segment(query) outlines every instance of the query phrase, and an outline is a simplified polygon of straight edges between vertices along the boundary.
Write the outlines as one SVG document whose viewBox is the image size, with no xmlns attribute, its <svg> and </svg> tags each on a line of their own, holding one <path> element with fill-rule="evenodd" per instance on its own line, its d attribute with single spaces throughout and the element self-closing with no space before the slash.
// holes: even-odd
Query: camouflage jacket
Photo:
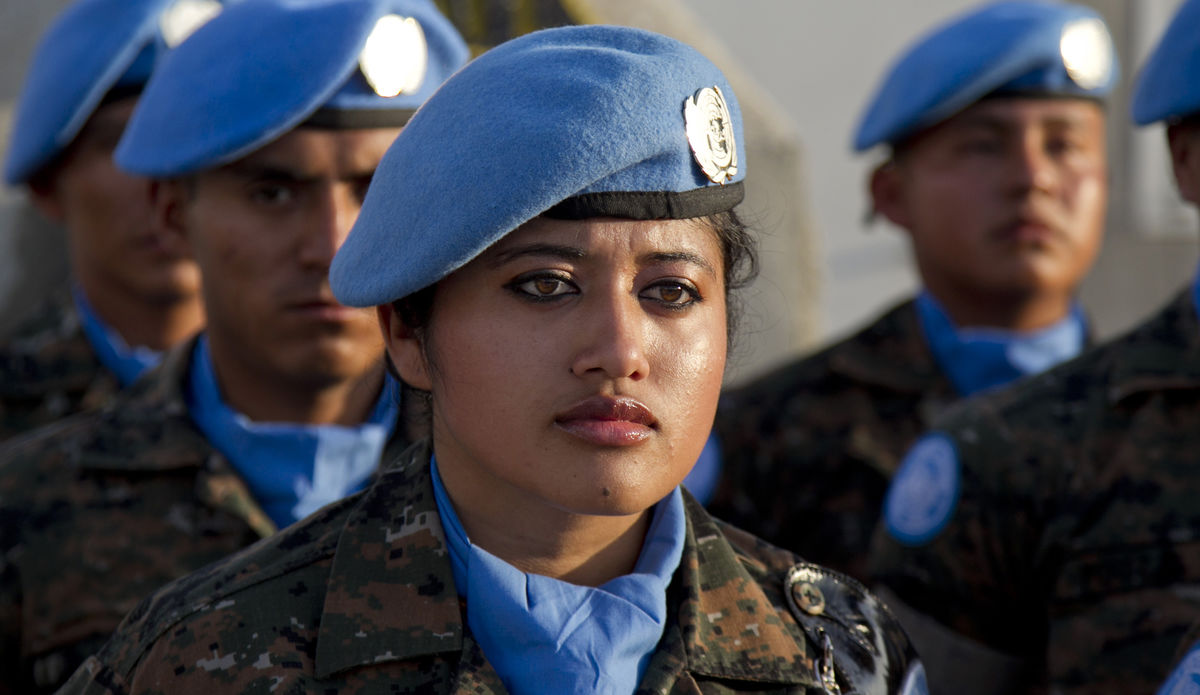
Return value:
<svg viewBox="0 0 1200 695">
<path fill-rule="evenodd" d="M 99 362 L 82 329 L 80 319 L 68 292 L 63 291 L 51 299 L 15 330 L 12 336 L 0 343 L 0 442 L 79 412 L 96 409 L 114 396 L 120 389 L 116 377 Z"/>
<path fill-rule="evenodd" d="M 420 443 L 389 467 L 370 489 L 337 503 L 232 558 L 164 587 L 132 613 L 99 655 L 86 661 L 61 693 L 360 693 L 505 693 L 503 684 L 463 622 L 464 606 L 457 593 L 433 494 L 427 446 Z M 668 621 L 638 693 L 761 693 L 902 693 L 902 681 L 917 681 L 920 669 L 891 614 L 855 581 L 811 565 L 797 565 L 795 556 L 712 520 L 694 500 L 686 496 L 687 534 L 681 562 L 668 592 Z"/>
<path fill-rule="evenodd" d="M 96 651 L 137 601 L 165 583 L 237 551 L 277 530 L 224 457 L 215 451 L 188 417 L 183 391 L 194 340 L 169 352 L 163 364 L 125 391 L 101 411 L 74 417 L 7 444 L 0 451 L 0 692 L 53 692 L 89 654 Z M 397 434 L 387 455 L 402 450 L 409 440 Z"/>
<path fill-rule="evenodd" d="M 785 366 L 722 396 L 715 426 L 721 442 L 724 465 L 722 479 L 709 509 L 711 513 L 812 561 L 863 578 L 867 552 L 886 488 L 904 452 L 932 421 L 934 416 L 959 397 L 948 379 L 936 364 L 922 333 L 913 301 L 898 305 L 861 332 L 810 357 Z"/>
<path fill-rule="evenodd" d="M 907 605 L 949 629 L 947 639 L 962 634 L 1011 659 L 1033 692 L 1078 693 L 1152 693 L 1168 671 L 1179 640 L 1200 610 L 1200 472 L 1200 322 L 1187 292 L 1128 334 L 1053 370 L 1000 391 L 963 402 L 935 425 L 952 446 L 950 475 L 957 478 L 958 497 L 947 510 L 947 525 L 924 544 L 906 548 L 881 528 L 872 551 L 872 574 Z M 923 650 L 928 644 L 916 633 L 913 640 Z"/>
</svg>

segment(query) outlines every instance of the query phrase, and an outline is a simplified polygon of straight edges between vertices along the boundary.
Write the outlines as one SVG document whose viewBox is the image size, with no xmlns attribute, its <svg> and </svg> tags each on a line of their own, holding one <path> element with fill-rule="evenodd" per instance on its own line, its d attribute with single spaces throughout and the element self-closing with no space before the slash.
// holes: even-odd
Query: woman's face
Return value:
<svg viewBox="0 0 1200 695">
<path fill-rule="evenodd" d="M 391 355 L 405 380 L 432 393 L 434 448 L 442 475 L 458 507 L 560 512 L 585 515 L 628 515 L 648 509 L 683 479 L 699 455 L 712 424 L 726 358 L 726 307 L 721 248 L 715 232 L 700 221 L 556 220 L 540 218 L 523 225 L 438 284 L 423 348 L 387 307 L 383 310 Z"/>
</svg>

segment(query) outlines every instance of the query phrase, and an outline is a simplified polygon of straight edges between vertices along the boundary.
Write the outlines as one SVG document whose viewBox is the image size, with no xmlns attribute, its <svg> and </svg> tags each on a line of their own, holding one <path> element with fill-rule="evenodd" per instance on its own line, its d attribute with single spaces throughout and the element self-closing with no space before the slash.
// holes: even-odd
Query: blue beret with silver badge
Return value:
<svg viewBox="0 0 1200 695">
<path fill-rule="evenodd" d="M 882 143 L 895 144 L 924 129 L 949 118 L 983 98 L 995 94 L 1032 95 L 1102 98 L 1110 93 L 1119 75 L 1113 42 L 1104 21 L 1091 8 L 1065 3 L 1027 1 L 991 3 L 954 19 L 925 36 L 900 57 L 882 83 L 860 121 L 853 144 L 858 152 Z"/>
<path fill-rule="evenodd" d="M 732 209 L 742 199 L 745 171 L 740 110 L 732 90 L 719 69 L 692 48 L 665 36 L 626 27 L 582 26 L 543 30 L 507 42 L 482 55 L 444 84 L 416 115 L 386 153 L 375 174 L 354 227 L 333 261 L 330 276 L 335 296 L 344 304 L 363 307 L 388 303 L 428 286 L 459 268 L 518 226 L 542 214 L 560 218 L 615 217 L 633 219 L 678 219 L 698 217 Z"/>
<path fill-rule="evenodd" d="M 220 11 L 230 0 L 78 0 L 57 17 L 37 46 L 18 104 L 4 168 L 4 179 L 11 184 L 23 183 L 60 154 L 70 144 L 105 98 L 115 94 L 132 96 L 141 91 L 162 54 Z"/>
<path fill-rule="evenodd" d="M 1195 78 L 1200 64 L 1200 1 L 1189 0 L 1180 7 L 1164 34 L 1140 71 L 1134 87 L 1132 101 L 1132 114 L 1135 124 L 1146 125 L 1157 121 L 1178 119 L 1200 112 L 1200 86 Z"/>
<path fill-rule="evenodd" d="M 254 0 L 231 7 L 169 54 L 151 79 L 115 153 L 117 164 L 128 171 L 162 179 L 216 167 L 240 159 L 300 125 L 330 128 L 392 127 L 404 125 L 425 99 L 470 57 L 467 45 L 451 24 L 429 0 Z"/>
</svg>

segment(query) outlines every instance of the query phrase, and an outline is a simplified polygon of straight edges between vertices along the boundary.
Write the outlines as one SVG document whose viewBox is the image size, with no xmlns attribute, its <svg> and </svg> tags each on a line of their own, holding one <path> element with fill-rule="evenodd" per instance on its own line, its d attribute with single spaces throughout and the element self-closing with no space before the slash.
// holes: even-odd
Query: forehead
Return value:
<svg viewBox="0 0 1200 695">
<path fill-rule="evenodd" d="M 1047 97 L 993 97 L 978 102 L 929 130 L 927 135 L 935 135 L 939 132 L 984 126 L 995 128 L 1017 130 L 1025 128 L 1053 126 L 1088 128 L 1104 124 L 1104 112 L 1099 102 L 1090 99 Z"/>
</svg>

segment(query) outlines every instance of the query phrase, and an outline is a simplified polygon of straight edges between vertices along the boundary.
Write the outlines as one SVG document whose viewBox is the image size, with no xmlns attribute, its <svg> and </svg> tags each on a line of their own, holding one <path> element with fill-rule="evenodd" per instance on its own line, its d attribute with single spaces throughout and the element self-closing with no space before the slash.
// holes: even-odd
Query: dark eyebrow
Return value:
<svg viewBox="0 0 1200 695">
<path fill-rule="evenodd" d="M 706 271 L 712 276 L 716 277 L 717 273 L 714 267 L 703 257 L 697 254 L 685 251 L 674 251 L 672 252 L 656 252 L 644 255 L 640 259 L 643 264 L 648 262 L 663 263 L 681 262 L 695 265 Z"/>
<path fill-rule="evenodd" d="M 239 161 L 228 165 L 222 168 L 224 172 L 230 175 L 250 181 L 278 181 L 302 183 L 315 180 L 315 177 L 306 177 L 300 173 L 278 166 L 267 163 L 261 164 L 249 161 Z"/>
<path fill-rule="evenodd" d="M 501 266 L 519 257 L 536 256 L 544 256 L 567 260 L 580 260 L 587 256 L 586 252 L 582 249 L 575 247 L 542 243 L 534 243 L 530 244 L 519 245 L 496 252 L 488 265 L 494 268 Z"/>
</svg>

